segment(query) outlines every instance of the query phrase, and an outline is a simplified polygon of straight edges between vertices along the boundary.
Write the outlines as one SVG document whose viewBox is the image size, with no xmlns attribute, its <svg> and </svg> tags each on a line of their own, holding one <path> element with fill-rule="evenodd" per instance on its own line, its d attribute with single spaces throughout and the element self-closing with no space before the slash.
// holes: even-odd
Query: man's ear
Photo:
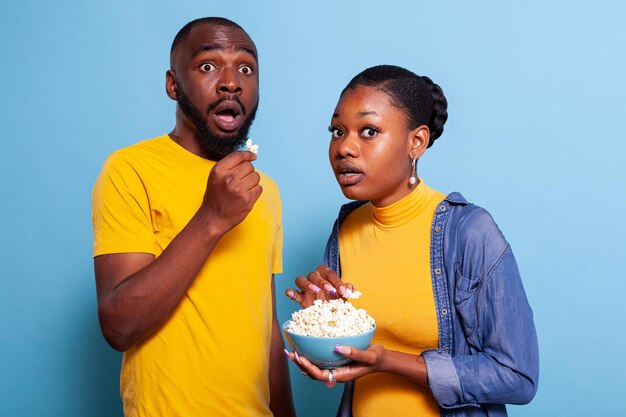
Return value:
<svg viewBox="0 0 626 417">
<path fill-rule="evenodd" d="M 410 153 L 412 158 L 419 159 L 428 147 L 428 145 L 430 138 L 430 133 L 429 129 L 426 125 L 422 125 L 410 131 Z"/>
<path fill-rule="evenodd" d="M 166 93 L 169 98 L 175 101 L 177 101 L 177 88 L 176 75 L 174 71 L 174 70 L 169 69 L 166 73 L 166 81 L 165 85 L 166 89 Z"/>
</svg>

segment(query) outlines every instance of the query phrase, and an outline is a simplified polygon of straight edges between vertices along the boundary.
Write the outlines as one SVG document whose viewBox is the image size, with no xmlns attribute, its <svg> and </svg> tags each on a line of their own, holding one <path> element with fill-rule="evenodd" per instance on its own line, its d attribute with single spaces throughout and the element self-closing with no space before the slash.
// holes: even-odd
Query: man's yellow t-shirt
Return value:
<svg viewBox="0 0 626 417">
<path fill-rule="evenodd" d="M 369 203 L 362 206 L 352 212 L 341 225 L 339 241 L 342 280 L 352 283 L 363 295 L 352 302 L 356 307 L 363 308 L 376 320 L 377 329 L 372 343 L 381 345 L 387 349 L 418 355 L 424 350 L 438 348 L 438 328 L 430 266 L 430 249 L 432 221 L 437 206 L 446 196 L 421 182 L 412 192 L 400 200 L 386 207 L 376 207 Z M 424 417 L 441 415 L 438 406 L 430 390 L 405 377 L 387 373 L 372 373 L 356 380 L 353 406 L 354 416 L 361 417 L 420 416 Z"/>
<path fill-rule="evenodd" d="M 272 322 L 271 275 L 282 271 L 282 245 L 281 204 L 278 189 L 270 178 L 260 172 L 263 193 L 246 219 L 221 239 L 171 317 L 157 331 L 124 353 L 121 376 L 121 394 L 126 417 L 270 416 L 268 375 Z M 114 152 L 107 160 L 93 190 L 94 256 L 113 253 L 142 252 L 159 256 L 177 234 L 184 228 L 201 204 L 206 188 L 208 175 L 215 163 L 190 153 L 176 143 L 166 134 Z"/>
</svg>

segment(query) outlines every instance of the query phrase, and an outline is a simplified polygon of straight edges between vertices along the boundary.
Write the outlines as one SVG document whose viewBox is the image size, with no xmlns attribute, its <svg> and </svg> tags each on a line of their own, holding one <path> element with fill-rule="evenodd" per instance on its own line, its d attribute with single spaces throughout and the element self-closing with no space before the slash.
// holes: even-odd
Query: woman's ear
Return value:
<svg viewBox="0 0 626 417">
<path fill-rule="evenodd" d="M 419 159 L 426 149 L 427 149 L 430 138 L 430 133 L 429 129 L 426 125 L 422 125 L 410 131 L 410 152 L 411 158 Z"/>
<path fill-rule="evenodd" d="M 177 88 L 176 75 L 174 71 L 169 69 L 166 73 L 166 84 L 165 84 L 167 96 L 171 99 L 177 101 Z"/>
</svg>

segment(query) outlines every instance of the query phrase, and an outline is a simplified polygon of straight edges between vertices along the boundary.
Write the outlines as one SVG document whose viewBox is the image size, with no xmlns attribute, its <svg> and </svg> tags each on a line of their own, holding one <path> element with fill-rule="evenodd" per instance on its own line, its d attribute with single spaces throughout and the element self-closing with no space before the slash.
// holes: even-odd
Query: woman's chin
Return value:
<svg viewBox="0 0 626 417">
<path fill-rule="evenodd" d="M 368 196 L 364 193 L 363 192 L 359 192 L 358 188 L 354 186 L 341 186 L 341 190 L 344 196 L 349 199 L 354 200 L 369 200 Z"/>
</svg>

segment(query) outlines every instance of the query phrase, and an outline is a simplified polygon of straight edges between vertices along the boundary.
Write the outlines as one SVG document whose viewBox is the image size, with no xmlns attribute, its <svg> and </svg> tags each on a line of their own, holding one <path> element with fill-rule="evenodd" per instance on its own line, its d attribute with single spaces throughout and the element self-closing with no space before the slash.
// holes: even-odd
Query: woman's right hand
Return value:
<svg viewBox="0 0 626 417">
<path fill-rule="evenodd" d="M 361 377 L 370 373 L 380 371 L 387 356 L 387 351 L 381 345 L 375 344 L 370 346 L 367 350 L 360 350 L 356 348 L 348 346 L 336 346 L 335 351 L 340 354 L 353 361 L 349 364 L 341 367 L 332 369 L 334 381 L 344 383 Z M 287 356 L 298 367 L 303 374 L 314 380 L 325 381 L 332 383 L 332 381 L 329 377 L 329 370 L 319 368 L 303 356 L 301 356 L 295 351 L 291 352 L 284 350 Z M 326 383 L 329 388 L 333 386 Z"/>
<path fill-rule="evenodd" d="M 350 291 L 354 291 L 354 285 L 347 283 L 343 283 L 334 270 L 322 264 L 317 267 L 315 271 L 309 273 L 306 277 L 298 276 L 295 281 L 296 286 L 300 289 L 300 291 L 289 288 L 285 291 L 286 295 L 297 302 L 304 308 L 311 306 L 315 300 L 328 300 L 348 297 Z"/>
</svg>

